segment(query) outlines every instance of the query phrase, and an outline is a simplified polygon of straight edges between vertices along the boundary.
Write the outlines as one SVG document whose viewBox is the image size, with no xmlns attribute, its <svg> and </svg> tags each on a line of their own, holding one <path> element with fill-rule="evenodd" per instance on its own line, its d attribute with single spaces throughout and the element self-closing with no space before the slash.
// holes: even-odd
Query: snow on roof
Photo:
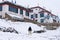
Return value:
<svg viewBox="0 0 60 40">
<path fill-rule="evenodd" d="M 52 16 L 56 16 L 57 15 L 51 14 Z"/>
<path fill-rule="evenodd" d="M 38 8 L 44 10 L 49 13 L 51 13 L 51 12 L 39 6 L 35 6 L 37 7 L 32 7 L 29 9 L 33 9 Z"/>
<path fill-rule="evenodd" d="M 11 5 L 18 8 L 22 9 L 28 12 L 29 12 L 33 11 L 27 8 L 22 6 L 15 3 L 14 3 L 7 1 L 3 1 L 5 2 L 0 2 L 0 5 L 2 5 L 6 4 Z"/>
</svg>

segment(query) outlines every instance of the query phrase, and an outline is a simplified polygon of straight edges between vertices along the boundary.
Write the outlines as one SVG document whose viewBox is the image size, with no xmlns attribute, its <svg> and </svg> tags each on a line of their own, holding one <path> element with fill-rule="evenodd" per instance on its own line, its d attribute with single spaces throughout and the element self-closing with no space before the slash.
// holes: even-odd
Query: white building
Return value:
<svg viewBox="0 0 60 40">
<path fill-rule="evenodd" d="M 59 17 L 53 14 L 47 10 L 41 7 L 37 6 L 35 7 L 29 8 L 34 11 L 31 13 L 30 12 L 31 19 L 36 21 L 40 23 L 46 23 L 46 22 L 50 23 L 57 22 L 58 24 L 59 20 Z"/>
<path fill-rule="evenodd" d="M 52 13 L 47 10 L 40 7 L 39 6 L 30 8 L 26 8 L 24 7 L 11 2 L 5 1 L 1 3 L 0 4 L 0 17 L 5 18 L 5 14 L 7 14 L 11 16 L 12 14 L 13 16 L 13 18 L 21 19 L 25 20 L 23 19 L 25 18 L 36 21 L 40 23 L 44 23 L 48 22 L 51 23 L 55 22 L 59 22 L 59 20 L 58 16 L 53 15 Z"/>
<path fill-rule="evenodd" d="M 5 1 L 1 3 L 0 4 L 0 16 L 1 14 L 3 19 L 4 18 L 6 13 L 9 14 L 13 15 L 20 16 L 21 20 L 23 17 L 23 20 L 25 16 L 25 18 L 29 18 L 29 12 L 30 12 L 32 11 L 26 8 L 16 4 L 11 2 Z M 18 18 L 19 18 L 19 17 L 18 16 Z"/>
</svg>

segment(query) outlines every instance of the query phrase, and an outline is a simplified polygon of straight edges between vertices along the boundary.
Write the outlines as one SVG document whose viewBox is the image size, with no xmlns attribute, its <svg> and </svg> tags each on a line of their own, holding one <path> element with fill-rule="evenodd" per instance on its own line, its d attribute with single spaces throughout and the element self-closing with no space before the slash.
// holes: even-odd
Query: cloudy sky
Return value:
<svg viewBox="0 0 60 40">
<path fill-rule="evenodd" d="M 17 4 L 21 5 L 25 7 L 28 7 L 28 4 L 30 8 L 31 7 L 38 6 L 38 5 L 45 8 L 46 9 L 50 11 L 54 14 L 60 16 L 60 0 L 16 0 L 16 3 Z M 7 0 L 11 2 L 12 0 Z M 15 0 L 13 0 L 14 2 Z"/>
</svg>

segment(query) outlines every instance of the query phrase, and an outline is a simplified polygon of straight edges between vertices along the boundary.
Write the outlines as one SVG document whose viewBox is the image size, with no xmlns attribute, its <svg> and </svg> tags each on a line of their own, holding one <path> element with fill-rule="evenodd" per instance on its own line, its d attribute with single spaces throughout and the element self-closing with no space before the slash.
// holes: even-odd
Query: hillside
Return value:
<svg viewBox="0 0 60 40">
<path fill-rule="evenodd" d="M 12 33 L 8 32 L 4 32 L 0 31 L 0 40 L 60 40 L 60 28 L 59 28 L 55 30 L 48 30 L 44 29 L 44 26 L 39 27 L 38 25 L 32 23 L 26 22 L 12 22 L 4 19 L 0 19 L 0 28 L 4 28 L 5 27 L 6 28 L 11 27 L 18 31 L 19 34 L 13 33 L 15 32 Z M 47 32 L 41 33 L 33 33 L 34 31 L 38 31 L 36 30 L 45 30 Z M 28 35 L 28 29 L 31 25 L 32 29 L 32 33 L 31 35 Z"/>
</svg>

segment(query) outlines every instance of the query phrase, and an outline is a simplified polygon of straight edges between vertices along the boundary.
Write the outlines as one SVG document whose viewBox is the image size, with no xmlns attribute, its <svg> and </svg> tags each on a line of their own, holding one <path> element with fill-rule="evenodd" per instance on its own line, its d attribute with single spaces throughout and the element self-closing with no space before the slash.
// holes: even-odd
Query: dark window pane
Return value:
<svg viewBox="0 0 60 40">
<path fill-rule="evenodd" d="M 2 11 L 2 6 L 0 6 L 0 11 Z"/>
<path fill-rule="evenodd" d="M 48 15 L 46 16 L 44 17 L 48 19 L 51 17 Z"/>
<path fill-rule="evenodd" d="M 18 13 L 18 8 L 15 8 L 11 6 L 9 6 L 9 11 L 11 11 L 17 13 Z"/>
<path fill-rule="evenodd" d="M 44 17 L 44 13 L 40 13 L 40 17 Z"/>
<path fill-rule="evenodd" d="M 35 20 L 36 22 L 38 21 L 36 20 Z"/>
<path fill-rule="evenodd" d="M 35 15 L 36 19 L 38 16 L 36 13 Z"/>
<path fill-rule="evenodd" d="M 36 10 L 37 10 L 37 9 L 36 8 Z"/>
<path fill-rule="evenodd" d="M 53 19 L 53 22 L 55 22 L 57 21 Z"/>
<path fill-rule="evenodd" d="M 21 14 L 23 15 L 23 10 L 21 8 L 20 13 Z"/>
<path fill-rule="evenodd" d="M 31 18 L 33 18 L 33 15 L 31 15 Z"/>
<path fill-rule="evenodd" d="M 51 18 L 49 17 L 51 16 L 47 15 L 47 19 Z"/>
<path fill-rule="evenodd" d="M 41 23 L 45 22 L 44 21 L 44 19 L 41 19 Z"/>
<path fill-rule="evenodd" d="M 26 16 L 29 16 L 29 12 L 26 12 Z"/>
</svg>

